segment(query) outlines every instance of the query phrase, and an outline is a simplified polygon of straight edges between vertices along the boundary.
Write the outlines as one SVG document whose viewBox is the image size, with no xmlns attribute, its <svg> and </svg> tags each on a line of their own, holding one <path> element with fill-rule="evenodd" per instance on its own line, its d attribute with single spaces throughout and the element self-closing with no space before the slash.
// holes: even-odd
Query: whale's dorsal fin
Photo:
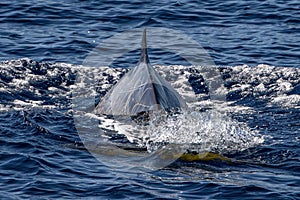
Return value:
<svg viewBox="0 0 300 200">
<path fill-rule="evenodd" d="M 136 66 L 122 77 L 118 83 L 105 95 L 96 108 L 96 112 L 99 114 L 116 115 L 120 116 L 124 115 L 129 116 L 134 116 L 144 112 L 162 109 L 185 108 L 186 104 L 182 98 L 172 86 L 158 74 L 150 64 L 147 52 L 146 33 L 146 29 L 144 29 L 141 46 L 141 55 L 140 60 Z"/>
<path fill-rule="evenodd" d="M 146 35 L 146 27 L 143 32 L 143 34 L 141 46 L 141 54 L 140 63 L 142 62 L 148 64 L 150 64 L 147 50 L 147 46 Z"/>
</svg>

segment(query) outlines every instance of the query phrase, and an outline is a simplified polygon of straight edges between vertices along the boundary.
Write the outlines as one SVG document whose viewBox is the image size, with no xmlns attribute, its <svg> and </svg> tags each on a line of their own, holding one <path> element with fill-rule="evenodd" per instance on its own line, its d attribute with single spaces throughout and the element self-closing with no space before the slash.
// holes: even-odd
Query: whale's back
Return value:
<svg viewBox="0 0 300 200">
<path fill-rule="evenodd" d="M 124 75 L 121 79 L 103 98 L 98 105 L 96 110 L 98 114 L 135 116 L 136 115 L 143 112 L 153 111 L 162 109 L 169 110 L 175 108 L 179 108 L 181 109 L 186 108 L 186 103 L 177 91 L 163 78 L 162 78 L 150 64 L 146 44 L 146 31 L 144 30 L 142 42 L 142 51 L 140 61 L 134 68 Z"/>
</svg>

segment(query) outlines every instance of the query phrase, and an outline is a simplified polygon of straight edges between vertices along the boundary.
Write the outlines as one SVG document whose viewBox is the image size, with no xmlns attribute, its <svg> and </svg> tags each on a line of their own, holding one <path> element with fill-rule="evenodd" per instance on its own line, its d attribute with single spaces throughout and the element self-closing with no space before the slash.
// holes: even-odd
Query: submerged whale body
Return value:
<svg viewBox="0 0 300 200">
<path fill-rule="evenodd" d="M 121 116 L 135 116 L 141 113 L 152 111 L 179 109 L 183 109 L 187 107 L 186 103 L 177 91 L 165 80 L 160 76 L 150 64 L 147 52 L 146 35 L 146 29 L 144 29 L 141 49 L 142 51 L 140 60 L 136 66 L 122 77 L 120 81 L 105 95 L 96 108 L 96 113 L 101 114 Z"/>
</svg>

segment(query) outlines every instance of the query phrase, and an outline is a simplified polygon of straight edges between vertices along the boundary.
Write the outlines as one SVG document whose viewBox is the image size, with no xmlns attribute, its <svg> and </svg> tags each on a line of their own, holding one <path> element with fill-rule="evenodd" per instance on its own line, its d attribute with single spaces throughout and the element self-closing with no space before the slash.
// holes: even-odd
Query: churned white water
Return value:
<svg viewBox="0 0 300 200">
<path fill-rule="evenodd" d="M 225 114 L 213 110 L 204 112 L 192 111 L 186 111 L 182 113 L 170 115 L 164 114 L 159 115 L 155 114 L 152 115 L 149 125 L 144 128 L 145 134 L 140 145 L 145 145 L 150 153 L 151 152 L 156 150 L 169 143 L 179 145 L 188 150 L 197 152 L 210 151 L 221 153 L 225 153 L 237 151 L 242 151 L 249 148 L 264 143 L 264 137 L 254 130 L 251 130 L 246 124 L 236 121 Z"/>
</svg>

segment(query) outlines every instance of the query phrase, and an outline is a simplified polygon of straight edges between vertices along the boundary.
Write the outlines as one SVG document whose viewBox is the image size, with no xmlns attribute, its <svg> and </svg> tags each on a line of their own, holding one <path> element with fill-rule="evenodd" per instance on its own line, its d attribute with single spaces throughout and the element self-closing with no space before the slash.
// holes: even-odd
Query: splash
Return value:
<svg viewBox="0 0 300 200">
<path fill-rule="evenodd" d="M 179 145 L 188 151 L 197 152 L 203 152 L 230 153 L 238 151 L 242 151 L 260 144 L 264 143 L 264 137 L 254 130 L 252 130 L 244 123 L 239 122 L 231 118 L 225 114 L 212 110 L 204 112 L 192 111 L 187 111 L 170 115 L 165 113 L 156 114 L 152 115 L 150 122 L 146 129 L 145 134 L 140 145 L 146 147 L 149 152 L 153 152 L 167 144 L 174 144 Z"/>
</svg>

